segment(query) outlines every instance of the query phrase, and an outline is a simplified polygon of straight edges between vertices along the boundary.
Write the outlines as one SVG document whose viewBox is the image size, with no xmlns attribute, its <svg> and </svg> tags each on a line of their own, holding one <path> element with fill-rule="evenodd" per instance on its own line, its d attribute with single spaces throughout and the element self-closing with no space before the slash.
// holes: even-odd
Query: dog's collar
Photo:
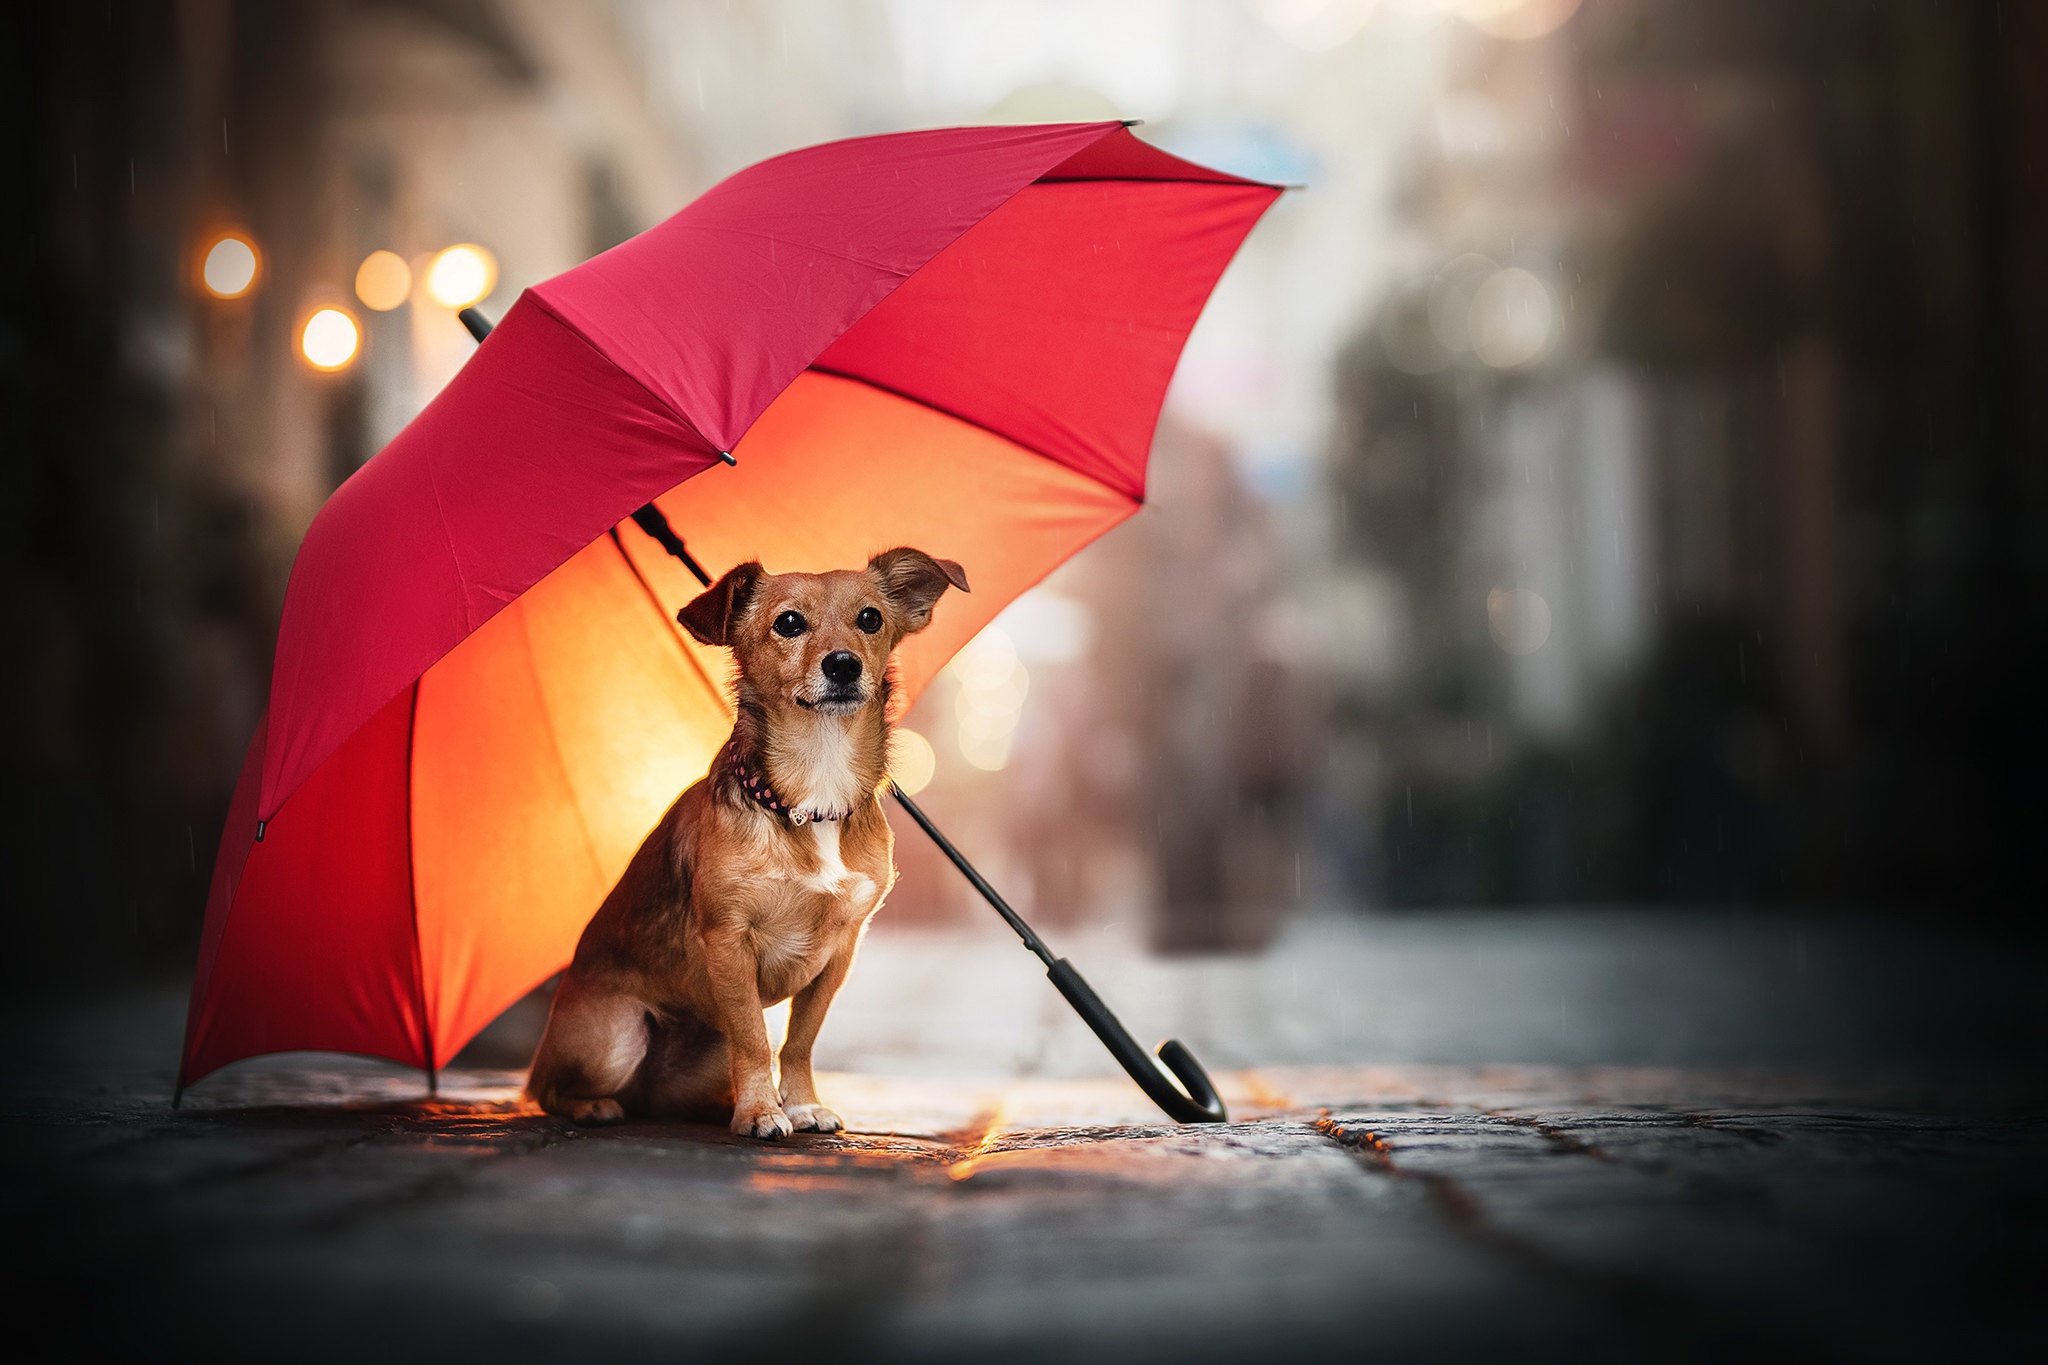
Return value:
<svg viewBox="0 0 2048 1365">
<path fill-rule="evenodd" d="M 794 825 L 801 826 L 814 821 L 838 821 L 847 818 L 852 812 L 848 810 L 825 812 L 812 809 L 795 809 L 782 799 L 764 775 L 752 771 L 741 761 L 733 759 L 732 772 L 742 791 L 760 806 L 791 821 Z"/>
</svg>

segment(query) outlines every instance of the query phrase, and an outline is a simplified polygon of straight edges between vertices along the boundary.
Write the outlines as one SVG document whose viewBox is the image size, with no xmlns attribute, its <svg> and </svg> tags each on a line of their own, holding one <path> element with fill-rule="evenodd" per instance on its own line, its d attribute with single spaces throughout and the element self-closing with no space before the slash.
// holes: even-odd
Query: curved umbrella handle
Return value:
<svg viewBox="0 0 2048 1365">
<path fill-rule="evenodd" d="M 1227 1121 L 1227 1110 L 1201 1066 L 1182 1042 L 1171 1039 L 1159 1046 L 1157 1060 L 1146 1054 L 1113 1013 L 1065 958 L 1055 959 L 1041 939 L 900 787 L 892 783 L 890 788 L 897 801 L 976 890 L 1018 935 L 1028 949 L 1046 964 L 1048 977 L 1142 1090 L 1171 1117 L 1182 1123 Z"/>
<path fill-rule="evenodd" d="M 1060 958 L 1049 964 L 1047 976 L 1147 1096 L 1171 1117 L 1181 1123 L 1226 1122 L 1228 1112 L 1200 1063 L 1179 1039 L 1169 1039 L 1159 1046 L 1156 1059 L 1148 1055 L 1066 959 Z"/>
</svg>

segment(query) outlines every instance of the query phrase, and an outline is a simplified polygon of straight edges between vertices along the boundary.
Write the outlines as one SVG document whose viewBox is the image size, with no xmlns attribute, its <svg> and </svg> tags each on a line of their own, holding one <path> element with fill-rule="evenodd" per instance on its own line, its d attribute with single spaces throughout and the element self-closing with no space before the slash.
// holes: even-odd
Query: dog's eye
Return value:
<svg viewBox="0 0 2048 1365">
<path fill-rule="evenodd" d="M 871 635 L 879 631 L 884 620 L 878 609 L 870 606 L 861 609 L 856 616 L 856 624 L 861 631 Z"/>
<path fill-rule="evenodd" d="M 784 611 L 773 621 L 773 628 L 777 634 L 785 638 L 793 638 L 802 634 L 807 630 L 807 622 L 802 615 L 794 611 Z"/>
</svg>

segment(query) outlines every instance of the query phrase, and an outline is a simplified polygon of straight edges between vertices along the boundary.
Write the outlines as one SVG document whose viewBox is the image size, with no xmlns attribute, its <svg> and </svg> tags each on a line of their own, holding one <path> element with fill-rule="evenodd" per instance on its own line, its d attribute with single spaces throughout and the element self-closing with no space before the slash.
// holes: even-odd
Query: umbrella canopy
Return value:
<svg viewBox="0 0 2048 1365">
<path fill-rule="evenodd" d="M 754 557 L 776 573 L 845 567 L 906 543 L 966 564 L 977 586 L 899 651 L 904 695 L 914 695 L 1005 603 L 1141 505 L 1150 440 L 1178 354 L 1216 279 L 1279 189 L 1191 165 L 1108 123 L 943 130 L 857 139 L 794 152 L 733 175 L 658 227 L 523 294 L 461 372 L 395 440 L 337 490 L 306 533 L 287 589 L 267 716 L 250 745 L 215 865 L 181 1064 L 180 1087 L 251 1054 L 306 1049 L 358 1052 L 437 1069 L 504 1008 L 566 964 L 583 927 L 667 804 L 706 769 L 729 729 L 728 660 L 679 631 L 672 615 L 699 587 L 629 516 L 654 500 L 712 574 Z"/>
</svg>

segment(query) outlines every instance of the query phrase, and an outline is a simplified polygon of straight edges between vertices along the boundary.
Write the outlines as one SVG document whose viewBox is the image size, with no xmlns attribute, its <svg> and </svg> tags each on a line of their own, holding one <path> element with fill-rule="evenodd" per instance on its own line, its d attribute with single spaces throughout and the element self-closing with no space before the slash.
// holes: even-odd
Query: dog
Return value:
<svg viewBox="0 0 2048 1365">
<path fill-rule="evenodd" d="M 842 1120 L 816 1095 L 812 1048 L 865 929 L 894 882 L 893 838 L 880 803 L 886 779 L 894 648 L 926 626 L 947 587 L 969 590 L 961 565 L 902 546 L 874 556 L 863 570 L 768 575 L 757 561 L 735 567 L 679 612 L 678 621 L 701 643 L 732 649 L 737 666 L 735 726 L 707 775 L 686 790 L 651 831 L 584 932 L 557 990 L 529 1075 L 526 1094 L 544 1110 L 587 1126 L 647 1117 L 729 1116 L 732 1133 L 766 1139 L 842 1129 Z M 793 1001 L 776 1084 L 763 1009 Z"/>
</svg>

